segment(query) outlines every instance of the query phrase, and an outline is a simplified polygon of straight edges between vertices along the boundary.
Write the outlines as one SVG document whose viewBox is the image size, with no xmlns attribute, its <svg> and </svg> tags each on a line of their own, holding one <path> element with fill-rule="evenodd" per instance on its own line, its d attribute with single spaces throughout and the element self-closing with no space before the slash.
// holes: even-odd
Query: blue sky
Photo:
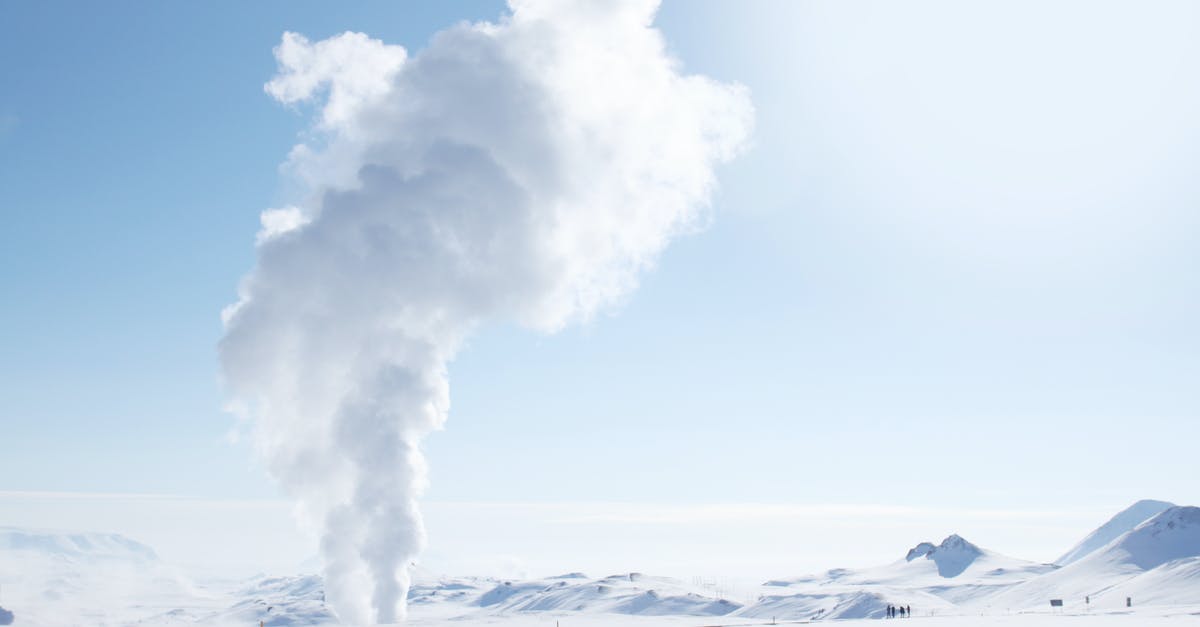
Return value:
<svg viewBox="0 0 1200 627">
<path fill-rule="evenodd" d="M 435 502 L 832 503 L 966 508 L 1114 510 L 1144 496 L 1197 504 L 1200 363 L 1197 182 L 1200 117 L 1198 9 L 1188 3 L 1156 2 L 1135 7 L 1100 3 L 676 3 L 666 2 L 657 22 L 686 69 L 750 87 L 758 118 L 752 151 L 723 169 L 710 228 L 675 242 L 621 310 L 551 337 L 502 325 L 485 328 L 450 366 L 453 403 L 448 428 L 427 441 L 432 483 L 428 499 Z M 215 351 L 222 307 L 235 300 L 237 280 L 252 267 L 259 211 L 287 203 L 294 192 L 278 170 L 306 120 L 262 93 L 276 66 L 270 51 L 287 29 L 316 40 L 351 29 L 418 51 L 433 33 L 459 20 L 495 18 L 501 3 L 107 5 L 19 2 L 0 9 L 0 276 L 8 295 L 0 312 L 1 490 L 168 494 L 210 499 L 271 499 L 279 496 L 245 445 L 226 441 L 234 419 L 222 412 Z"/>
</svg>

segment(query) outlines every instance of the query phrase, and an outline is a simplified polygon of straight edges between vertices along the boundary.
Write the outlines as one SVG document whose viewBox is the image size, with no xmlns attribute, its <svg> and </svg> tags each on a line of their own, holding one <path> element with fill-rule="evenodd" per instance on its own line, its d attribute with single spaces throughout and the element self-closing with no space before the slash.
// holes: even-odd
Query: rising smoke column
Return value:
<svg viewBox="0 0 1200 627">
<path fill-rule="evenodd" d="M 403 620 L 410 564 L 422 548 L 424 533 L 417 503 L 427 476 L 419 442 L 445 422 L 450 401 L 446 366 L 472 330 L 487 320 L 512 320 L 549 333 L 618 303 L 673 237 L 697 226 L 714 186 L 713 166 L 736 155 L 750 131 L 753 114 L 746 90 L 682 72 L 651 25 L 657 2 L 512 0 L 511 14 L 494 23 L 461 24 L 437 34 L 427 48 L 410 58 L 405 50 L 352 32 L 315 43 L 289 32 L 275 50 L 280 70 L 265 91 L 286 105 L 316 103 L 313 125 L 290 155 L 284 169 L 304 184 L 308 195 L 295 206 L 263 212 L 256 267 L 239 286 L 240 301 L 225 310 L 226 333 L 219 349 L 231 405 L 248 418 L 258 450 L 269 471 L 297 501 L 300 512 L 320 531 L 328 600 L 342 622 L 361 624 Z"/>
</svg>

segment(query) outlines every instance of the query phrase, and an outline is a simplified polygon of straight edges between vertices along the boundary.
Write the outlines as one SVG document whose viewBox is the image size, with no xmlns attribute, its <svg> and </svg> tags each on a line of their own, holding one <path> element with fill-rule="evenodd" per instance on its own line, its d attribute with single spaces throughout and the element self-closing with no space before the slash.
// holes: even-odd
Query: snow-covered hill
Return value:
<svg viewBox="0 0 1200 627">
<path fill-rule="evenodd" d="M 901 605 L 912 606 L 920 610 L 923 616 L 933 612 L 956 613 L 954 604 L 921 590 L 887 586 L 848 586 L 830 585 L 818 587 L 798 587 L 795 592 L 763 595 L 756 603 L 749 605 L 735 614 L 740 617 L 761 619 L 794 620 L 846 619 L 855 618 L 884 618 L 889 605 L 897 606 Z"/>
<path fill-rule="evenodd" d="M 1002 615 L 1012 612 L 1047 611 L 1050 598 L 1063 598 L 1068 612 L 1127 612 L 1124 599 L 1131 597 L 1135 613 L 1144 607 L 1171 608 L 1169 612 L 1200 615 L 1200 507 L 1169 507 L 1130 527 L 1099 548 L 1090 546 L 1160 502 L 1140 502 L 1101 527 L 1067 553 L 1073 557 L 1066 566 L 1037 563 L 997 554 L 954 534 L 939 542 L 921 542 L 906 551 L 898 548 L 896 561 L 872 568 L 830 570 L 819 574 L 772 581 L 731 595 L 711 585 L 631 572 L 595 578 L 578 573 L 524 580 L 443 576 L 417 568 L 408 598 L 413 625 L 475 624 L 660 625 L 716 625 L 767 621 L 883 618 L 889 605 L 911 606 L 916 615 Z M 335 618 L 324 603 L 324 583 L 318 575 L 261 576 L 241 582 L 217 581 L 194 583 L 160 561 L 150 547 L 118 535 L 0 528 L 0 575 L 5 605 L 22 625 L 106 624 L 205 625 L 334 625 Z"/>
<path fill-rule="evenodd" d="M 739 609 L 741 605 L 732 601 L 715 597 L 702 586 L 690 585 L 673 578 L 648 576 L 637 573 L 618 574 L 594 580 L 579 572 L 547 578 L 521 581 L 481 579 L 446 579 L 430 582 L 418 582 L 409 593 L 410 604 L 421 605 L 454 602 L 469 608 L 479 608 L 492 612 L 560 612 L 564 611 L 653 616 L 664 615 L 695 616 L 721 616 Z"/>
<path fill-rule="evenodd" d="M 72 532 L 5 527 L 0 529 L 0 587 L 4 591 L 3 606 L 15 615 L 13 624 L 32 625 L 104 624 L 110 611 L 128 612 L 130 607 L 162 601 L 173 604 L 193 598 L 194 589 L 176 570 L 162 563 L 150 547 L 123 536 L 115 534 Z"/>
<path fill-rule="evenodd" d="M 0 527 L 0 552 L 7 554 L 10 560 L 19 555 L 52 557 L 71 560 L 98 561 L 116 560 L 134 563 L 157 561 L 157 555 L 150 547 L 118 534 L 64 532 L 6 527 Z"/>
<path fill-rule="evenodd" d="M 178 608 L 151 618 L 148 622 L 165 624 L 178 623 L 197 623 L 207 625 L 255 625 L 260 622 L 273 627 L 307 625 L 327 625 L 336 623 L 336 618 L 324 603 L 324 581 L 317 575 L 302 575 L 298 576 L 257 578 L 231 592 L 233 603 L 229 607 L 213 610 L 192 607 L 191 611 Z"/>
<path fill-rule="evenodd" d="M 962 605 L 1056 569 L 1054 565 L 1036 563 L 1009 557 L 984 549 L 955 534 L 944 539 L 941 543 L 921 542 L 908 551 L 903 558 L 887 565 L 864 569 L 834 569 L 820 575 L 767 582 L 766 586 L 775 590 L 738 614 L 747 616 L 788 619 L 843 617 L 883 617 L 888 605 L 916 606 L 927 612 L 952 613 Z"/>
<path fill-rule="evenodd" d="M 1160 501 L 1141 501 L 1103 525 L 1068 552 L 1070 565 L 1039 564 L 1004 556 L 979 547 L 955 534 L 937 544 L 923 541 L 908 551 L 903 559 L 884 566 L 864 569 L 836 569 L 817 575 L 768 582 L 766 587 L 775 589 L 736 614 L 751 617 L 791 619 L 882 616 L 887 604 L 911 605 L 933 613 L 997 612 L 1048 608 L 1050 599 L 1062 599 L 1069 608 L 1123 608 L 1127 597 L 1140 604 L 1171 605 L 1200 605 L 1200 508 L 1171 506 Z M 1113 536 L 1101 547 L 1093 546 L 1098 539 Z M 1148 511 L 1149 519 L 1136 520 Z"/>
<path fill-rule="evenodd" d="M 1126 598 L 1138 591 L 1137 603 L 1155 602 L 1170 604 L 1200 603 L 1200 589 L 1197 585 L 1196 558 L 1200 557 L 1200 508 L 1176 506 L 1166 509 L 1086 556 L 1056 571 L 1030 580 L 988 599 L 989 604 L 995 607 L 1018 609 L 1043 607 L 1052 599 L 1061 599 L 1068 605 L 1124 606 Z"/>
<path fill-rule="evenodd" d="M 1086 537 L 1054 562 L 1060 565 L 1068 565 L 1103 547 L 1122 535 L 1132 530 L 1143 522 L 1165 510 L 1175 506 L 1173 503 L 1154 500 L 1141 500 L 1117 514 Z"/>
<path fill-rule="evenodd" d="M 1152 569 L 1171 561 L 1200 555 L 1200 507 L 1178 506 L 1168 509 L 1149 519 L 1098 552 L 1100 557 L 1108 556 L 1108 560 L 1119 560 L 1146 570 Z"/>
</svg>

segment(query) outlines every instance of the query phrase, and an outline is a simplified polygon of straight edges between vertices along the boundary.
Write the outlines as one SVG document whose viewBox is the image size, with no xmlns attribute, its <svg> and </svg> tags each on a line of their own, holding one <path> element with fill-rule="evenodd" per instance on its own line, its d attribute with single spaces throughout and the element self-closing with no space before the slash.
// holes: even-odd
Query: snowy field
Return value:
<svg viewBox="0 0 1200 627">
<path fill-rule="evenodd" d="M 1152 627 L 1162 625 L 1200 624 L 1200 607 L 1194 607 L 1189 611 L 1182 609 L 1176 612 L 1159 613 L 1147 611 L 1107 614 L 1054 614 L 1034 613 L 1000 616 L 976 616 L 964 615 L 927 617 L 915 616 L 913 625 L 979 627 L 1002 626 L 1036 627 L 1115 626 L 1146 625 Z M 680 617 L 633 617 L 593 615 L 589 616 L 542 616 L 496 617 L 470 621 L 465 624 L 483 624 L 507 627 L 594 627 L 620 625 L 655 627 L 729 627 L 773 624 L 768 622 L 706 622 Z M 854 619 L 837 623 L 849 627 L 857 625 L 879 625 L 879 619 Z M 409 622 L 413 625 L 438 625 L 457 624 L 436 620 L 414 619 Z M 816 621 L 779 621 L 774 624 L 811 624 Z"/>
<path fill-rule="evenodd" d="M 1101 613 L 1071 614 L 1030 613 L 995 616 L 962 615 L 946 616 L 914 616 L 912 624 L 939 627 L 961 626 L 966 627 L 1012 626 L 1017 627 L 1044 627 L 1121 626 L 1144 625 L 1148 626 L 1200 624 L 1200 606 L 1162 611 L 1142 611 L 1106 614 Z M 707 622 L 685 617 L 634 617 L 603 615 L 572 615 L 564 616 L 537 615 L 533 616 L 493 617 L 469 620 L 465 624 L 494 625 L 502 627 L 594 627 L 620 625 L 655 627 L 729 627 L 771 625 L 770 621 Z M 413 617 L 409 625 L 439 625 L 464 624 L 465 621 L 449 622 L 444 620 Z M 851 619 L 836 623 L 848 627 L 859 625 L 880 625 L 880 619 Z M 819 621 L 801 620 L 797 621 L 778 621 L 773 624 L 812 624 Z"/>
<path fill-rule="evenodd" d="M 954 534 L 937 542 L 920 541 L 881 566 L 859 569 L 840 568 L 737 588 L 721 588 L 702 580 L 689 581 L 634 572 L 599 576 L 577 573 L 522 580 L 446 576 L 417 569 L 408 595 L 409 625 L 589 626 L 630 625 L 695 627 L 833 622 L 850 625 L 886 620 L 888 606 L 911 606 L 912 618 L 897 618 L 933 625 L 1158 625 L 1200 624 L 1200 509 L 1144 500 L 1121 512 L 1050 564 L 1032 562 L 995 553 Z M 15 614 L 14 625 L 320 625 L 337 623 L 325 602 L 324 581 L 319 574 L 292 574 L 237 580 L 196 579 L 159 560 L 152 548 L 120 535 L 0 528 L 0 606 Z M 1062 599 L 1062 609 L 1050 609 L 1050 599 Z"/>
</svg>

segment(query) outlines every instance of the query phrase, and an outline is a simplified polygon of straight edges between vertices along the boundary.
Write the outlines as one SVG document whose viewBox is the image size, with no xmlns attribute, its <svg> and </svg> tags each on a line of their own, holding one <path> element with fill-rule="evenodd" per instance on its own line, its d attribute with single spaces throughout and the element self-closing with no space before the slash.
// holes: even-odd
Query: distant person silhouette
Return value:
<svg viewBox="0 0 1200 627">
<path fill-rule="evenodd" d="M 912 614 L 911 607 L 912 606 L 906 606 L 906 613 L 908 617 L 911 617 L 911 612 Z"/>
<path fill-rule="evenodd" d="M 900 617 L 905 618 L 903 617 L 907 617 L 906 612 L 905 606 L 901 606 L 899 609 L 900 613 Z"/>
</svg>

